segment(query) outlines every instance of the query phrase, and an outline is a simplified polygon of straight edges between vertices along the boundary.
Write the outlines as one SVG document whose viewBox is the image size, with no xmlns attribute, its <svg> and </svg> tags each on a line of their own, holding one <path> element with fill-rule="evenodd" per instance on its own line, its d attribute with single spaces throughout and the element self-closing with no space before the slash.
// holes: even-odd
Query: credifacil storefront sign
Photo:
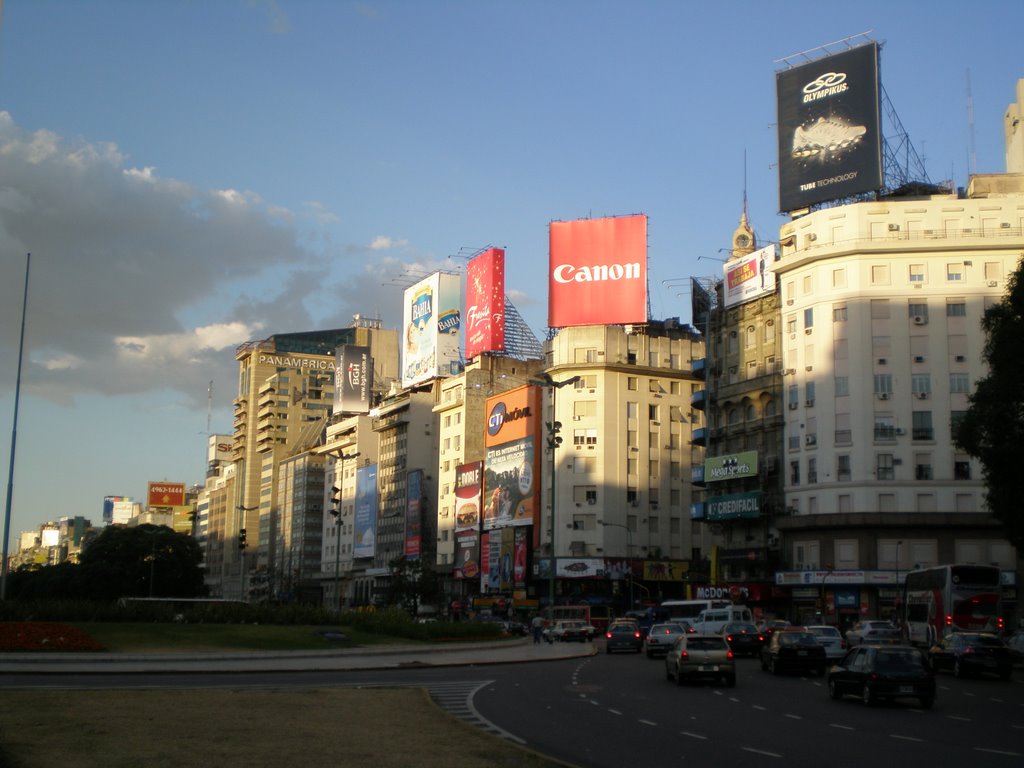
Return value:
<svg viewBox="0 0 1024 768">
<path fill-rule="evenodd" d="M 761 491 L 756 491 L 712 497 L 707 500 L 706 513 L 706 519 L 710 522 L 729 520 L 758 518 L 761 513 Z"/>
</svg>

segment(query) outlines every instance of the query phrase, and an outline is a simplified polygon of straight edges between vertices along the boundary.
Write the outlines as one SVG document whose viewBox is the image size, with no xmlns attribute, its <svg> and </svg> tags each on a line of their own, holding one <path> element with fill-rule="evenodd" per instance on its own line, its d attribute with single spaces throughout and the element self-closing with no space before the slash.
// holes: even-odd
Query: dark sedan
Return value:
<svg viewBox="0 0 1024 768">
<path fill-rule="evenodd" d="M 936 688 L 934 673 L 920 650 L 909 646 L 887 645 L 861 645 L 849 651 L 838 664 L 829 670 L 827 684 L 829 695 L 834 699 L 839 699 L 846 695 L 856 695 L 866 704 L 870 705 L 899 698 L 916 698 L 923 709 L 930 709 L 934 703 Z"/>
<path fill-rule="evenodd" d="M 609 626 L 605 634 L 606 644 L 605 649 L 608 654 L 618 651 L 629 651 L 640 654 L 643 644 L 643 637 L 638 627 L 630 623 L 620 623 Z"/>
<path fill-rule="evenodd" d="M 827 668 L 827 659 L 825 650 L 814 634 L 801 630 L 789 629 L 775 632 L 772 636 L 770 642 L 761 649 L 761 669 L 776 674 L 780 674 L 785 671 L 814 672 L 819 676 L 823 676 Z"/>
<path fill-rule="evenodd" d="M 725 626 L 722 633 L 735 656 L 743 655 L 756 656 L 760 655 L 762 648 L 765 644 L 765 636 L 757 631 L 755 625 L 747 623 L 730 623 Z"/>
<path fill-rule="evenodd" d="M 958 677 L 972 674 L 979 675 L 985 673 L 994 674 L 1003 679 L 1010 679 L 1014 662 L 1013 653 L 997 635 L 988 633 L 979 633 L 957 632 L 946 636 L 930 649 L 930 658 L 934 670 L 949 669 Z"/>
</svg>

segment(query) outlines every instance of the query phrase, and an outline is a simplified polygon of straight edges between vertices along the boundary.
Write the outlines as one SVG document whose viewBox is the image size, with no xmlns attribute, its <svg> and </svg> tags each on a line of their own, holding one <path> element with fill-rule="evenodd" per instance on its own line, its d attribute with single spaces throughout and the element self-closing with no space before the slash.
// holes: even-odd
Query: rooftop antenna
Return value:
<svg viewBox="0 0 1024 768">
<path fill-rule="evenodd" d="M 966 80 L 967 112 L 969 136 L 969 153 L 968 172 L 969 176 L 976 174 L 976 158 L 974 117 L 973 100 L 971 88 L 970 68 L 966 72 Z"/>
</svg>

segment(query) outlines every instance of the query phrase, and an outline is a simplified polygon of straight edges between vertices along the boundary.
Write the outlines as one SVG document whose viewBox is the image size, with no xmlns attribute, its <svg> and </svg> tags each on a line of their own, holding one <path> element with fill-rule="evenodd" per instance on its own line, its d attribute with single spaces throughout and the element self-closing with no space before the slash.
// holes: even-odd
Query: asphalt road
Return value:
<svg viewBox="0 0 1024 768">
<path fill-rule="evenodd" d="M 591 768 L 620 768 L 624 766 L 763 766 L 767 764 L 863 768 L 878 765 L 945 767 L 1024 765 L 1024 674 L 1018 669 L 1012 681 L 993 679 L 959 679 L 940 673 L 938 698 L 932 711 L 919 710 L 915 701 L 868 707 L 853 698 L 835 702 L 828 697 L 824 678 L 772 675 L 761 671 L 758 660 L 740 659 L 736 688 L 696 684 L 681 687 L 667 680 L 662 659 L 599 654 L 591 658 L 547 664 L 542 670 L 531 665 L 517 674 L 503 675 L 475 695 L 474 704 L 481 715 L 509 732 L 523 736 L 531 748 Z"/>
<path fill-rule="evenodd" d="M 434 668 L 324 672 L 238 672 L 228 675 L 170 673 L 158 675 L 72 675 L 35 679 L 7 675 L 0 682 L 6 687 L 171 687 L 292 688 L 338 686 L 413 686 L 426 688 L 439 706 L 483 730 L 584 768 L 687 766 L 695 767 L 787 765 L 861 768 L 881 764 L 951 768 L 1024 765 L 1024 672 L 1016 669 L 1013 680 L 959 679 L 940 673 L 938 698 L 932 711 L 921 711 L 913 701 L 868 708 L 853 698 L 837 702 L 828 698 L 823 677 L 775 676 L 761 671 L 757 660 L 740 659 L 736 688 L 697 684 L 679 687 L 665 679 L 664 662 L 637 655 L 599 655 L 555 661 Z"/>
</svg>

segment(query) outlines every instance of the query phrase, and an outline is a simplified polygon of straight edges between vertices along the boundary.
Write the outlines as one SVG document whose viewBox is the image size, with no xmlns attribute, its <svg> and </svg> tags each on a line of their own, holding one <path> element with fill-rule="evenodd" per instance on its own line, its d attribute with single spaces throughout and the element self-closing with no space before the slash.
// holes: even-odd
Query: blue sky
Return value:
<svg viewBox="0 0 1024 768">
<path fill-rule="evenodd" d="M 84 515 L 99 523 L 103 495 L 144 497 L 147 480 L 198 482 L 204 477 L 206 432 L 229 432 L 236 377 L 235 345 L 275 333 L 346 326 L 354 313 L 381 317 L 386 327 L 399 327 L 402 275 L 465 267 L 461 256 L 491 244 L 506 247 L 508 293 L 538 337 L 546 324 L 547 225 L 552 220 L 635 213 L 648 214 L 651 315 L 689 320 L 689 296 L 672 281 L 715 274 L 741 211 L 745 181 L 751 220 L 761 240 L 775 240 L 780 223 L 775 168 L 775 75 L 785 57 L 862 33 L 882 43 L 882 82 L 931 178 L 965 183 L 972 158 L 977 172 L 1004 172 L 1002 116 L 1024 71 L 1018 45 L 1024 6 L 1016 2 L 857 2 L 844 6 L 805 2 L 639 2 L 526 0 L 516 2 L 244 0 L 7 0 L 0 5 L 0 460 L 7 468 L 26 251 L 33 253 L 11 535 L 65 515 Z M 968 82 L 975 126 L 968 128 Z"/>
</svg>

